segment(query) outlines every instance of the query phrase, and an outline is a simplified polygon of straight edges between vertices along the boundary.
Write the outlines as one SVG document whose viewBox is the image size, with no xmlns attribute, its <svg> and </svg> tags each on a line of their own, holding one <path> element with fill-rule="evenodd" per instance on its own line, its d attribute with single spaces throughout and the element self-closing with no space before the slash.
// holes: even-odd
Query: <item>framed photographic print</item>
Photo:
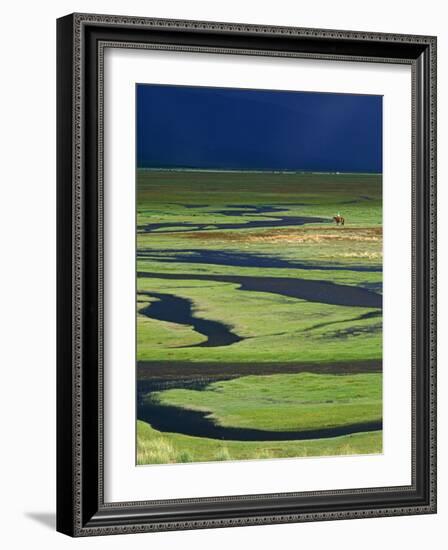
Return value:
<svg viewBox="0 0 448 550">
<path fill-rule="evenodd" d="M 436 322 L 435 317 L 436 37 L 81 14 L 58 19 L 58 531 L 76 536 L 431 513 L 436 512 Z"/>
</svg>

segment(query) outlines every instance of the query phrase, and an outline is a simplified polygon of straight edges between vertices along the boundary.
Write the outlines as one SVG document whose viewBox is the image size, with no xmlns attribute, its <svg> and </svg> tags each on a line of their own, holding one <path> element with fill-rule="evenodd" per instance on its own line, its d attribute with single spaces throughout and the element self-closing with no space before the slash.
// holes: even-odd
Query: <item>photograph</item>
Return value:
<svg viewBox="0 0 448 550">
<path fill-rule="evenodd" d="M 76 12 L 57 18 L 57 334 L 57 444 L 56 531 L 74 537 L 212 529 L 292 523 L 322 523 L 340 520 L 437 514 L 437 347 L 436 242 L 437 36 L 420 31 L 400 32 L 401 16 L 386 30 L 362 30 L 365 25 L 306 26 L 302 7 L 295 20 L 248 22 L 192 19 Z"/>
<path fill-rule="evenodd" d="M 383 179 L 383 97 L 379 95 L 288 90 L 152 84 L 140 82 L 135 85 L 136 263 L 136 465 L 145 465 L 382 454 L 383 445 L 383 383 L 382 373 Z"/>
</svg>

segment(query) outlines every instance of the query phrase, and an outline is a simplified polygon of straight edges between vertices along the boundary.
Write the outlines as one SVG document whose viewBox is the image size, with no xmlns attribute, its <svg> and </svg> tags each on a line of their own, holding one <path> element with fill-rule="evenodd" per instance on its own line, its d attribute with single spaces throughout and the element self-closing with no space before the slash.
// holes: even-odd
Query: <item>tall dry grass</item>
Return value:
<svg viewBox="0 0 448 550">
<path fill-rule="evenodd" d="M 186 462 L 184 455 L 180 461 L 181 456 L 180 455 L 185 453 L 178 453 L 170 442 L 163 438 L 156 438 L 149 440 L 143 440 L 138 437 L 137 444 L 137 465 L 154 464 L 165 464 L 182 462 Z"/>
</svg>

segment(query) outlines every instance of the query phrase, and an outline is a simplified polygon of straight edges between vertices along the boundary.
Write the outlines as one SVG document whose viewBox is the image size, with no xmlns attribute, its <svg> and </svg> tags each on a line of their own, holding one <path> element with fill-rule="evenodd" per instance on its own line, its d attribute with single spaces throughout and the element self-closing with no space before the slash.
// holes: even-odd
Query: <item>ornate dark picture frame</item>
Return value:
<svg viewBox="0 0 448 550">
<path fill-rule="evenodd" d="M 57 457 L 57 530 L 72 536 L 82 536 L 182 529 L 188 529 L 432 513 L 436 511 L 436 144 L 436 37 L 280 27 L 83 14 L 72 14 L 57 21 L 57 118 L 58 156 L 57 175 L 58 286 Z M 304 493 L 290 493 L 159 501 L 132 502 L 108 503 L 104 501 L 103 480 L 103 291 L 103 182 L 102 178 L 103 130 L 103 52 L 110 45 L 118 47 L 290 57 L 407 64 L 412 67 L 413 187 L 413 278 L 412 361 L 413 377 L 412 400 L 413 419 L 412 482 L 411 486 Z"/>
</svg>

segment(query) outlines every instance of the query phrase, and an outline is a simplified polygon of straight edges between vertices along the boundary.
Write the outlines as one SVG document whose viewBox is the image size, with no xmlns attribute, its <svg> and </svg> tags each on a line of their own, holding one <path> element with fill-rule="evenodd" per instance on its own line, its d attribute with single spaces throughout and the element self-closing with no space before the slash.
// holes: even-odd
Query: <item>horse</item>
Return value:
<svg viewBox="0 0 448 550">
<path fill-rule="evenodd" d="M 339 214 L 338 215 L 333 217 L 333 219 L 336 223 L 336 225 L 342 224 L 340 225 L 344 226 L 345 224 L 345 218 Z"/>
</svg>

